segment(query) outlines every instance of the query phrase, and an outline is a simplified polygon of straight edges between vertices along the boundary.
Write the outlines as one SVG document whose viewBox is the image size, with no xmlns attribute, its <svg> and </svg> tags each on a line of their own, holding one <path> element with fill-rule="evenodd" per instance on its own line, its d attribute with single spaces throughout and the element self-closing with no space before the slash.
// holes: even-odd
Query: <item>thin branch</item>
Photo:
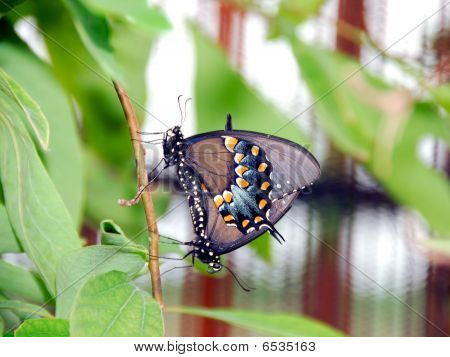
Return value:
<svg viewBox="0 0 450 357">
<path fill-rule="evenodd" d="M 141 143 L 141 138 L 139 124 L 129 96 L 124 88 L 118 82 L 113 83 L 122 106 L 129 128 L 131 140 L 133 146 L 137 173 L 138 191 L 143 190 L 141 197 L 143 202 L 147 221 L 149 236 L 149 260 L 148 265 L 152 286 L 152 295 L 159 304 L 163 306 L 162 292 L 158 257 L 159 255 L 159 236 L 151 193 L 148 189 L 148 178 L 145 160 L 145 151 Z M 127 205 L 125 200 L 120 200 L 120 203 Z"/>
</svg>

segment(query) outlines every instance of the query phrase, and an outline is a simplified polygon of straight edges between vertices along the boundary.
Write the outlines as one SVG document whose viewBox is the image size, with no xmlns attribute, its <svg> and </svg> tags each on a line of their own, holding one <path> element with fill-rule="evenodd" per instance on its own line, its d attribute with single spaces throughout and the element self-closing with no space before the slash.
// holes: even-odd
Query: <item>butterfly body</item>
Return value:
<svg viewBox="0 0 450 357">
<path fill-rule="evenodd" d="M 255 239 L 267 230 L 280 242 L 284 239 L 273 226 L 287 211 L 303 188 L 312 184 L 320 175 L 320 166 L 312 155 L 304 148 L 299 145 L 284 139 L 250 131 L 233 130 L 231 126 L 231 116 L 227 122 L 226 130 L 205 133 L 185 138 L 181 132 L 180 127 L 176 126 L 166 132 L 163 141 L 164 158 L 167 166 L 176 166 L 179 181 L 187 196 L 196 239 L 185 244 L 194 247 L 190 254 L 208 265 L 211 272 L 221 270 L 220 256 L 236 249 Z"/>
</svg>

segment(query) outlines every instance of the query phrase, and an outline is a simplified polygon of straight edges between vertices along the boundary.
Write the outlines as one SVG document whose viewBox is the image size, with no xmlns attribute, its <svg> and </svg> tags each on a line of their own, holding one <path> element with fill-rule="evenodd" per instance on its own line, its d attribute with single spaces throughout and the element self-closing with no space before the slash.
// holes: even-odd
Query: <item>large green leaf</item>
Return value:
<svg viewBox="0 0 450 357">
<path fill-rule="evenodd" d="M 10 224 L 4 204 L 0 200 L 0 253 L 15 252 L 21 252 L 22 250 L 20 244 L 15 236 Z"/>
<path fill-rule="evenodd" d="M 438 108 L 429 103 L 415 101 L 409 93 L 401 89 L 396 89 L 364 71 L 359 71 L 359 64 L 351 58 L 292 40 L 292 46 L 304 79 L 317 103 L 315 109 L 319 120 L 328 135 L 339 149 L 363 163 L 375 177 L 397 201 L 419 211 L 438 235 L 450 236 L 450 226 L 448 218 L 450 214 L 450 184 L 443 174 L 427 166 L 417 155 L 419 143 L 427 136 L 442 139 L 450 143 L 450 132 L 449 127 L 439 114 Z"/>
<path fill-rule="evenodd" d="M 90 246 L 70 253 L 62 259 L 58 267 L 57 286 L 57 291 L 58 295 L 56 307 L 56 313 L 57 317 L 68 318 L 73 306 L 75 297 L 79 290 L 86 280 L 93 276 L 113 270 L 125 272 L 130 276 L 136 275 L 144 266 L 146 259 L 140 254 L 125 252 L 123 247 L 109 246 Z"/>
<path fill-rule="evenodd" d="M 18 118 L 20 111 L 13 108 L 11 103 L 7 103 L 7 98 L 3 98 L 0 116 L 0 177 L 4 193 L 5 203 L 9 219 L 16 235 L 25 251 L 41 273 L 48 290 L 53 294 L 55 290 L 56 266 L 61 256 L 68 252 L 81 246 L 81 242 L 78 237 L 71 218 L 64 204 L 45 169 L 24 126 Z"/>
<path fill-rule="evenodd" d="M 270 336 L 277 336 L 316 337 L 320 337 L 331 336 L 329 337 L 343 336 L 343 333 L 317 320 L 303 316 L 291 314 L 273 313 L 258 311 L 237 310 L 229 309 L 209 309 L 190 307 L 175 307 L 173 308 L 167 308 L 167 311 L 180 313 L 210 318 L 223 321 L 236 326 L 244 328 Z"/>
<path fill-rule="evenodd" d="M 39 304 L 48 303 L 51 297 L 45 287 L 45 285 L 39 275 L 26 269 L 9 263 L 2 260 L 0 260 L 0 291 L 2 291 L 6 294 Z"/>
<path fill-rule="evenodd" d="M 17 300 L 0 300 L 0 309 L 6 309 L 11 310 L 15 312 L 23 319 L 33 318 L 38 316 L 45 317 L 50 317 L 52 316 L 44 307 L 37 305 L 32 304 Z"/>
<path fill-rule="evenodd" d="M 135 0 L 131 1 L 113 0 L 81 0 L 93 11 L 100 15 L 111 15 L 135 25 L 147 31 L 151 34 L 170 29 L 170 23 L 161 11 L 156 8 L 149 7 L 146 0 Z"/>
<path fill-rule="evenodd" d="M 15 336 L 18 337 L 69 337 L 69 323 L 67 320 L 51 318 L 43 318 L 41 319 L 33 319 L 24 321 L 22 325 L 15 331 Z"/>
<path fill-rule="evenodd" d="M 47 151 L 49 140 L 49 124 L 40 107 L 19 84 L 0 68 L 0 92 L 1 92 L 13 100 L 22 111 L 24 115 L 19 117 L 21 119 L 25 119 L 25 124 L 29 127 L 30 131 L 37 139 L 40 145 Z"/>
<path fill-rule="evenodd" d="M 51 178 L 75 222 L 79 224 L 83 195 L 83 173 L 81 159 L 79 135 L 76 126 L 74 114 L 68 99 L 65 95 L 63 89 L 55 79 L 48 66 L 40 60 L 28 49 L 15 43 L 1 42 L 0 47 L 0 66 L 16 80 L 37 102 L 48 119 L 50 127 L 51 136 L 48 150 L 42 155 Z M 33 73 L 32 77 L 28 73 Z"/>
<path fill-rule="evenodd" d="M 149 336 L 156 337 L 163 336 L 164 330 L 161 309 L 159 305 L 152 297 L 129 282 L 127 274 L 114 271 L 94 277 L 87 281 L 78 294 L 70 319 L 70 331 L 72 336 Z"/>
<path fill-rule="evenodd" d="M 3 335 L 3 334 L 5 330 L 5 324 L 4 320 L 0 315 L 0 335 L 4 336 Z"/>
<path fill-rule="evenodd" d="M 82 40 L 88 50 L 103 70 L 110 78 L 123 82 L 123 76 L 121 72 L 114 56 L 113 49 L 110 43 L 110 29 L 107 21 L 105 17 L 101 15 L 92 13 L 81 0 L 64 0 L 64 2 L 71 12 L 73 17 L 75 20 L 75 24 Z"/>
</svg>

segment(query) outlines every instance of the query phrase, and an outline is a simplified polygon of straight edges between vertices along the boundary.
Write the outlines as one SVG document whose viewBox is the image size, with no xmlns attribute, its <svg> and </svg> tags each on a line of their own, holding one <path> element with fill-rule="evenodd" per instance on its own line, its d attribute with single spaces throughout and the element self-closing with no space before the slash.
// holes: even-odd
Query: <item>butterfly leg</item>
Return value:
<svg viewBox="0 0 450 357">
<path fill-rule="evenodd" d="M 173 267 L 164 272 L 159 275 L 162 276 L 176 269 L 193 268 L 193 266 L 191 265 L 186 265 L 184 266 L 179 266 Z"/>
<path fill-rule="evenodd" d="M 157 175 L 148 182 L 147 185 L 140 187 L 136 194 L 131 200 L 121 199 L 118 200 L 119 205 L 130 207 L 138 203 L 142 195 L 145 191 L 160 175 L 169 165 L 166 162 L 166 165 L 159 171 Z M 161 159 L 159 163 L 152 170 L 148 175 L 151 176 L 151 175 L 164 161 L 164 159 Z"/>
</svg>

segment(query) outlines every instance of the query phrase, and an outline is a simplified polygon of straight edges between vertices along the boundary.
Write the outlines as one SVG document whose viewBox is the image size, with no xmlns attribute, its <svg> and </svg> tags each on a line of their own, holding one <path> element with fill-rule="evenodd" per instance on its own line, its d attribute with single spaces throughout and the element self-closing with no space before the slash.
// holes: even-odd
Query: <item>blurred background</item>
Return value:
<svg viewBox="0 0 450 357">
<path fill-rule="evenodd" d="M 51 176 L 87 244 L 96 244 L 99 221 L 108 218 L 120 225 L 130 238 L 148 245 L 143 207 L 123 208 L 116 204 L 118 198 L 132 198 L 135 192 L 135 171 L 127 125 L 109 77 L 119 79 L 130 93 L 144 130 L 159 131 L 180 123 L 177 96 L 192 97 L 182 129 L 186 135 L 224 128 L 226 112 L 232 113 L 235 129 L 251 130 L 286 137 L 308 148 L 320 161 L 323 175 L 310 192 L 305 192 L 276 227 L 287 240 L 283 247 L 265 235 L 227 256 L 227 262 L 242 280 L 257 289 L 246 294 L 229 275 L 210 276 L 194 269 L 176 269 L 162 276 L 165 305 L 218 307 L 296 313 L 317 318 L 353 336 L 444 336 L 450 334 L 450 4 L 444 0 L 415 1 L 397 0 L 336 0 L 222 1 L 216 0 L 152 1 L 150 13 L 114 1 L 90 0 L 68 1 L 18 1 L 12 12 L 0 7 L 0 65 L 38 101 L 51 123 L 50 152 L 41 154 Z M 186 241 L 194 238 L 187 205 L 171 172 L 162 175 L 153 192 L 161 234 Z M 166 313 L 167 336 L 246 336 L 250 332 L 210 319 Z M 149 169 L 161 159 L 160 145 L 146 144 Z M 83 11 L 91 11 L 99 20 L 91 33 L 83 21 Z M 8 253 L 2 257 L 17 264 L 29 264 L 24 256 Z M 162 273 L 181 264 L 162 260 Z M 148 289 L 148 276 L 142 276 L 137 283 Z M 166 252 L 175 258 L 182 252 Z"/>
</svg>

